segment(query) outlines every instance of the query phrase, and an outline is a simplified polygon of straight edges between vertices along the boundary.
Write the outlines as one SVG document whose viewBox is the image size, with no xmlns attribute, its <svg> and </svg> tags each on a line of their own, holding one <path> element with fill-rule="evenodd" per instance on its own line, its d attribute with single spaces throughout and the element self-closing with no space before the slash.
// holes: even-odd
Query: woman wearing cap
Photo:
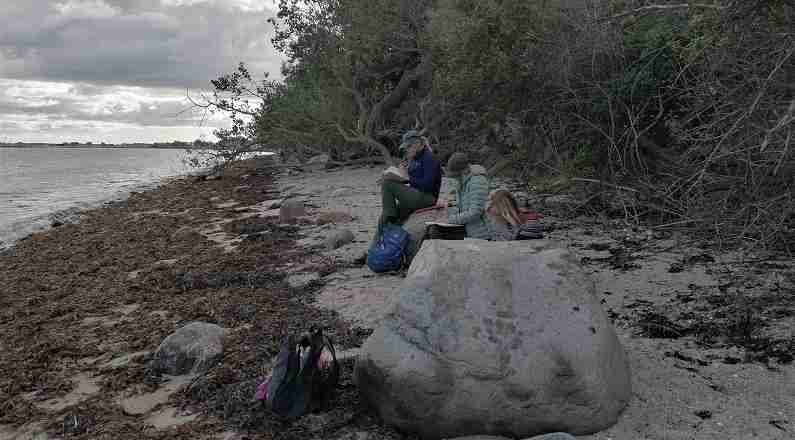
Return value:
<svg viewBox="0 0 795 440">
<path fill-rule="evenodd" d="M 452 207 L 448 212 L 448 224 L 465 225 L 467 237 L 488 240 L 492 238 L 487 222 L 485 210 L 489 192 L 489 186 L 485 168 L 479 165 L 470 164 L 467 157 L 464 153 L 454 153 L 447 162 L 446 175 L 456 181 L 458 198 L 456 207 Z"/>
<path fill-rule="evenodd" d="M 382 212 L 374 240 L 380 236 L 383 225 L 387 223 L 399 224 L 406 220 L 414 211 L 435 205 L 440 191 L 442 177 L 440 164 L 431 151 L 426 142 L 417 131 L 411 130 L 403 135 L 400 147 L 401 152 L 405 151 L 405 156 L 408 162 L 407 167 L 408 183 L 385 179 L 381 184 L 382 206 Z"/>
</svg>

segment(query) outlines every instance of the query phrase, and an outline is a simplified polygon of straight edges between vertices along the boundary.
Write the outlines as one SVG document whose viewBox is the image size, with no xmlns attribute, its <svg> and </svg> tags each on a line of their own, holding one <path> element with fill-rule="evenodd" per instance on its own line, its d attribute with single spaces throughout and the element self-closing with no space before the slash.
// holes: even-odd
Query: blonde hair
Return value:
<svg viewBox="0 0 795 440">
<path fill-rule="evenodd" d="M 494 208 L 495 213 L 508 223 L 514 226 L 516 226 L 523 223 L 516 200 L 510 191 L 503 189 L 498 189 L 491 192 L 489 196 L 488 208 Z"/>
</svg>

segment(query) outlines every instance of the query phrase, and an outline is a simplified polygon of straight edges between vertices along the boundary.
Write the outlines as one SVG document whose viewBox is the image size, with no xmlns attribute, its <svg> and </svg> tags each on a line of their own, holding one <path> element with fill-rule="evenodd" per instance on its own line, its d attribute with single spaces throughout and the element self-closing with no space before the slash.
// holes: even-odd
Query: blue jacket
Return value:
<svg viewBox="0 0 795 440">
<path fill-rule="evenodd" d="M 438 198 L 442 181 L 441 166 L 439 162 L 432 153 L 426 148 L 422 153 L 410 161 L 408 169 L 409 181 L 409 186 L 425 193 L 433 195 L 436 200 Z"/>
</svg>

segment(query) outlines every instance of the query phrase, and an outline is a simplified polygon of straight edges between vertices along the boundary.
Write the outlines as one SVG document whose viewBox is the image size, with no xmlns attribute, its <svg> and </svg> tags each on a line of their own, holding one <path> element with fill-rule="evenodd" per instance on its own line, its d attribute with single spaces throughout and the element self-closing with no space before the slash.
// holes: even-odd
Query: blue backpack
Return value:
<svg viewBox="0 0 795 440">
<path fill-rule="evenodd" d="M 393 224 L 386 224 L 382 229 L 382 233 L 380 238 L 376 242 L 368 251 L 367 256 L 367 265 L 374 273 L 380 273 L 400 270 L 403 263 L 406 248 L 409 241 L 409 235 L 401 226 Z"/>
</svg>

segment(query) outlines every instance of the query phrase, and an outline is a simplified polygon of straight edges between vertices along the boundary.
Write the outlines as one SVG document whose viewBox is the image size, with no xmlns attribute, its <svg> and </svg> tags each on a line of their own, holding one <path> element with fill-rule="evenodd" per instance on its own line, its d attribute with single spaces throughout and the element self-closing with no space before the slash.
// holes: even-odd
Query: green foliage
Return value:
<svg viewBox="0 0 795 440">
<path fill-rule="evenodd" d="M 287 55 L 283 82 L 264 82 L 253 129 L 260 142 L 275 146 L 311 146 L 345 158 L 356 152 L 389 156 L 388 141 L 398 139 L 400 131 L 417 126 L 432 138 L 439 153 L 467 150 L 475 160 L 492 161 L 511 155 L 520 173 L 543 177 L 547 175 L 581 176 L 645 189 L 655 206 L 641 211 L 696 218 L 754 199 L 758 203 L 731 222 L 751 224 L 773 209 L 779 219 L 792 217 L 786 203 L 764 204 L 778 195 L 793 193 L 780 176 L 795 168 L 788 129 L 792 111 L 792 73 L 795 69 L 794 41 L 791 32 L 795 8 L 790 0 L 675 2 L 649 2 L 635 0 L 280 0 L 273 45 Z M 736 187 L 740 180 L 746 189 L 730 192 L 718 202 L 707 197 L 709 185 Z M 234 93 L 248 79 L 242 72 L 215 86 Z M 249 134 L 244 129 L 229 135 Z"/>
</svg>

